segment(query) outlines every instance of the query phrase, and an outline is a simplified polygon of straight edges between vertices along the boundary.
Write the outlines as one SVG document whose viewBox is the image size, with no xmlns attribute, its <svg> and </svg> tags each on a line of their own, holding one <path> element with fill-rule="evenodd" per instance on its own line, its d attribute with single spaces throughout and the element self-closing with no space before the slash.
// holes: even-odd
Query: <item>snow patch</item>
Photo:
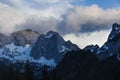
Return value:
<svg viewBox="0 0 120 80">
<path fill-rule="evenodd" d="M 111 54 L 110 52 L 110 56 L 113 56 L 112 52 Z"/>
<path fill-rule="evenodd" d="M 13 44 L 15 43 L 10 43 L 12 44 L 5 45 L 5 47 L 0 49 L 0 56 L 1 58 L 5 58 L 11 60 L 27 60 L 28 56 L 29 58 L 31 48 L 29 44 L 25 45 L 24 47 L 22 46 L 17 46 Z"/>
<path fill-rule="evenodd" d="M 43 65 L 46 65 L 54 67 L 56 66 L 55 60 L 53 59 L 47 59 L 43 56 L 42 56 L 38 59 L 33 59 L 31 56 L 30 60 L 31 62 L 40 63 Z"/>
<path fill-rule="evenodd" d="M 0 57 L 1 59 L 4 58 L 9 60 L 13 62 L 14 64 L 16 61 L 20 61 L 23 62 L 21 61 L 25 62 L 29 60 L 31 62 L 39 63 L 43 65 L 47 65 L 53 67 L 57 66 L 56 65 L 55 60 L 53 59 L 46 59 L 46 58 L 42 56 L 38 59 L 32 59 L 34 58 L 30 56 L 30 52 L 32 47 L 28 44 L 23 47 L 24 46 L 17 46 L 13 44 L 15 43 L 10 43 L 12 44 L 5 45 L 5 47 L 0 49 Z"/>
<path fill-rule="evenodd" d="M 93 54 L 94 50 L 95 49 L 90 49 L 90 53 L 91 51 Z"/>
<path fill-rule="evenodd" d="M 46 38 L 50 38 L 54 35 L 51 34 L 49 34 L 44 37 Z"/>
<path fill-rule="evenodd" d="M 68 47 L 67 49 L 64 45 L 62 47 L 61 45 L 61 50 L 59 50 L 59 53 L 66 53 L 64 52 L 69 51 Z"/>
<path fill-rule="evenodd" d="M 102 47 L 106 50 L 110 49 L 106 46 Z"/>
<path fill-rule="evenodd" d="M 115 36 L 112 36 L 108 39 L 112 40 Z"/>
<path fill-rule="evenodd" d="M 115 26 L 115 30 L 118 30 L 120 28 L 116 27 Z"/>
<path fill-rule="evenodd" d="M 120 54 L 117 54 L 117 58 L 120 62 Z"/>
</svg>

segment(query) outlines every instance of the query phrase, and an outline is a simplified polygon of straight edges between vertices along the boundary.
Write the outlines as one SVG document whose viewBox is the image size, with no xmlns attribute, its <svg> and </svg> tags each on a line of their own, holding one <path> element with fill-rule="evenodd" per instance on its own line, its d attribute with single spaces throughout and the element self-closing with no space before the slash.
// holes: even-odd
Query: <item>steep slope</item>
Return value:
<svg viewBox="0 0 120 80">
<path fill-rule="evenodd" d="M 17 31 L 13 33 L 9 36 L 7 36 L 1 33 L 0 36 L 0 48 L 1 46 L 0 51 L 0 58 L 3 58 L 15 61 L 16 60 L 28 60 L 30 56 L 29 57 L 31 49 L 33 44 L 34 44 L 37 39 L 39 35 L 40 34 L 36 32 L 29 29 L 25 29 L 27 30 L 23 30 Z"/>
<path fill-rule="evenodd" d="M 77 46 L 77 45 L 74 44 L 69 41 L 66 42 L 58 33 L 51 31 L 50 31 L 45 35 L 40 35 L 38 38 L 38 39 L 35 44 L 31 51 L 31 56 L 35 58 L 36 59 L 38 59 L 43 56 L 48 59 L 54 59 L 57 64 L 62 58 L 65 52 L 75 50 L 75 51 L 80 50 Z"/>
<path fill-rule="evenodd" d="M 29 29 L 25 29 L 27 30 L 23 30 L 12 33 L 10 36 L 6 36 L 2 34 L 1 35 L 1 39 L 0 37 L 1 42 L 0 47 L 1 45 L 0 52 L 0 58 L 3 58 L 14 61 L 19 60 L 23 61 L 25 60 L 29 60 L 33 62 L 36 62 L 46 64 L 53 66 L 56 65 L 55 62 L 58 63 L 62 58 L 67 51 L 78 50 L 80 49 L 76 46 L 78 45 L 72 44 L 72 42 L 68 41 L 66 42 L 58 33 L 53 31 L 49 31 L 46 35 L 42 34 L 38 37 L 39 34 L 36 32 Z M 5 43 L 5 40 L 4 39 L 8 38 L 6 39 L 8 39 Z"/>
<path fill-rule="evenodd" d="M 99 46 L 97 45 L 90 45 L 86 46 L 83 50 L 88 51 L 92 53 L 96 54 L 99 48 Z"/>
<path fill-rule="evenodd" d="M 72 51 L 67 53 L 63 59 L 54 70 L 50 73 L 49 74 L 48 78 L 50 78 L 47 80 L 120 80 L 120 75 L 119 77 L 120 71 L 120 61 L 117 60 L 115 56 L 113 56 L 102 61 L 100 61 L 98 60 L 96 55 L 92 54 L 91 53 L 91 52 L 86 51 L 82 50 L 80 51 Z"/>
<path fill-rule="evenodd" d="M 6 36 L 2 34 L 1 35 L 1 40 L 0 47 L 1 45 L 0 52 L 0 76 L 2 76 L 1 79 L 6 80 L 10 79 L 13 80 L 38 80 L 42 79 L 43 75 L 43 73 L 44 67 L 45 67 L 47 71 L 51 71 L 54 67 L 55 68 L 58 63 L 59 62 L 61 61 L 67 51 L 77 50 L 81 50 L 77 47 L 78 46 L 69 41 L 64 41 L 64 39 L 56 32 L 50 31 L 45 35 L 41 34 L 40 37 L 38 33 L 28 29 L 27 30 L 23 30 L 12 33 L 10 36 Z M 7 38 L 9 40 L 7 41 L 3 40 Z"/>
<path fill-rule="evenodd" d="M 10 43 L 11 41 L 12 40 L 8 37 L 10 36 L 3 35 L 5 34 L 0 33 L 0 48 L 1 48 L 6 44 Z"/>
<path fill-rule="evenodd" d="M 114 55 L 117 54 L 117 56 L 116 56 L 119 61 L 120 59 L 120 55 L 119 57 L 120 53 L 120 25 L 116 23 L 114 23 L 112 27 L 112 30 L 110 34 L 109 35 L 108 39 L 103 46 L 99 49 L 98 50 L 97 52 L 98 56 L 99 59 L 102 60 Z"/>
<path fill-rule="evenodd" d="M 119 77 L 120 71 L 120 25 L 116 23 L 112 25 L 112 30 L 109 36 L 107 41 L 105 43 L 100 49 L 98 45 L 90 45 L 86 47 L 82 50 L 76 45 L 74 44 L 70 41 L 65 41 L 58 33 L 53 31 L 49 31 L 47 34 L 43 34 L 39 35 L 38 33 L 28 29 L 20 31 L 13 33 L 9 36 L 5 36 L 4 34 L 0 34 L 1 38 L 0 39 L 0 67 L 0 79 L 7 80 L 9 79 L 14 80 L 120 80 L 120 75 Z M 5 42 L 4 38 L 5 39 L 7 40 Z"/>
<path fill-rule="evenodd" d="M 52 72 L 47 76 L 49 79 L 50 80 L 120 80 L 120 75 L 119 77 L 120 71 L 120 25 L 116 23 L 115 22 L 112 26 L 112 30 L 110 34 L 109 35 L 108 39 L 102 47 L 100 49 L 98 45 L 90 45 L 86 47 L 82 50 L 78 51 L 74 51 L 68 52 L 62 60 Z"/>
</svg>

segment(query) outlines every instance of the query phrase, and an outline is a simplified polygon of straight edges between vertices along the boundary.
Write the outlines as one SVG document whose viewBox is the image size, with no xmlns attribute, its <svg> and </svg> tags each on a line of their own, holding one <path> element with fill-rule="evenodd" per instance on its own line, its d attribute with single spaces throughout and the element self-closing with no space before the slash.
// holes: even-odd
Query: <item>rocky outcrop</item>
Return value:
<svg viewBox="0 0 120 80">
<path fill-rule="evenodd" d="M 78 49 L 77 45 L 74 44 L 69 41 L 66 42 L 58 33 L 53 31 L 49 31 L 46 35 L 43 35 L 43 34 L 39 36 L 34 46 L 31 51 L 31 57 L 32 55 L 35 59 L 39 59 L 42 55 L 43 56 L 48 59 L 53 59 L 51 58 L 55 59 L 56 62 L 59 62 L 64 54 L 65 52 L 75 50 L 79 50 L 79 47 Z"/>
<path fill-rule="evenodd" d="M 86 46 L 83 50 L 88 51 L 92 53 L 96 54 L 98 49 L 99 49 L 99 46 L 97 45 L 90 45 Z"/>
<path fill-rule="evenodd" d="M 98 50 L 97 52 L 98 56 L 99 59 L 102 60 L 114 55 L 117 54 L 116 58 L 117 57 L 119 60 L 120 58 L 119 59 L 120 51 L 120 25 L 116 23 L 115 22 L 112 26 L 112 30 L 110 34 L 109 35 L 108 39 L 103 46 L 99 49 Z"/>
<path fill-rule="evenodd" d="M 7 44 L 9 44 L 13 42 L 16 46 L 25 46 L 26 44 L 30 44 L 30 45 L 35 43 L 35 42 L 37 39 L 39 35 L 39 33 L 31 30 L 32 29 L 25 29 L 27 30 L 22 30 L 11 33 L 9 36 L 3 35 L 5 34 L 0 33 L 0 48 Z"/>
<path fill-rule="evenodd" d="M 12 41 L 12 43 L 13 41 L 15 45 L 20 46 L 25 46 L 27 44 L 31 44 L 35 43 L 35 42 L 37 39 L 39 35 L 39 33 L 31 30 L 32 29 L 25 29 L 27 30 L 23 30 L 15 32 L 10 35 L 10 37 Z"/>
<path fill-rule="evenodd" d="M 3 35 L 5 34 L 0 33 L 0 48 L 3 48 L 5 44 L 9 44 L 11 41 L 12 40 L 8 37 L 10 36 Z"/>
<path fill-rule="evenodd" d="M 71 42 L 72 41 L 65 41 L 58 33 L 53 31 L 49 31 L 46 35 L 42 34 L 39 37 L 39 33 L 31 30 L 30 29 L 26 29 L 26 30 L 17 31 L 13 33 L 9 36 L 7 36 L 1 33 L 0 36 L 0 54 L 1 52 L 0 57 L 2 57 L 12 59 L 16 59 L 16 56 L 18 60 L 19 59 L 23 57 L 25 58 L 26 56 L 28 60 L 28 58 L 31 52 L 31 57 L 33 57 L 35 59 L 40 59 L 38 60 L 44 59 L 44 61 L 49 60 L 54 60 L 54 58 L 56 62 L 59 62 L 62 58 L 65 52 L 74 50 L 76 51 L 79 50 L 79 47 Z"/>
<path fill-rule="evenodd" d="M 49 71 L 56 67 L 57 63 L 60 62 L 67 51 L 78 50 L 80 49 L 77 46 L 77 45 L 71 43 L 73 42 L 69 41 L 65 41 L 58 33 L 53 31 L 49 31 L 46 35 L 42 34 L 39 37 L 38 36 L 39 34 L 38 33 L 28 29 L 27 30 L 23 30 L 12 33 L 10 36 L 0 35 L 2 36 L 1 39 L 6 38 L 10 39 L 9 42 L 11 43 L 5 43 L 4 40 L 1 40 L 1 42 L 0 47 L 1 45 L 0 52 L 0 76 L 3 76 L 3 78 L 1 77 L 0 79 L 6 80 L 10 79 L 11 80 L 41 80 L 43 76 L 44 70 L 44 65 L 47 71 Z M 38 37 L 38 39 L 36 38 Z M 37 42 L 36 40 L 37 39 Z"/>
</svg>

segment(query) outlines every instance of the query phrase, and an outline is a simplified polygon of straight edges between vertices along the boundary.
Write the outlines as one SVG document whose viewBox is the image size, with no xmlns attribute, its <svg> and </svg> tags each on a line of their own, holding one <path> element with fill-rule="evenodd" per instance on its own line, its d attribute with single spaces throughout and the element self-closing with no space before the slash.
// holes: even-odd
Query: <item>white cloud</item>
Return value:
<svg viewBox="0 0 120 80">
<path fill-rule="evenodd" d="M 21 21 L 24 21 L 24 15 L 20 13 L 22 12 L 20 12 L 15 9 L 10 7 L 10 6 L 0 3 L 0 32 L 8 33 L 13 31 L 16 24 L 17 25 L 21 23 Z"/>
<path fill-rule="evenodd" d="M 24 0 L 11 0 L 15 8 L 16 8 L 22 12 L 23 13 L 27 15 L 34 15 L 40 17 L 52 17 L 50 16 L 57 18 L 59 18 L 61 14 L 65 13 L 67 9 L 72 7 L 71 3 L 70 5 L 69 2 L 66 2 L 58 0 L 30 0 L 32 1 Z M 33 5 L 31 8 L 31 4 L 38 5 L 38 7 L 43 7 L 44 5 L 44 8 L 38 8 L 38 9 L 33 7 Z M 38 4 L 37 4 L 34 2 L 38 2 Z"/>
<path fill-rule="evenodd" d="M 40 3 L 56 3 L 60 1 L 61 0 L 34 0 Z"/>
<path fill-rule="evenodd" d="M 66 30 L 66 32 L 78 32 L 82 30 L 83 31 L 89 31 L 89 29 L 92 31 L 109 28 L 111 28 L 111 25 L 115 22 L 116 22 L 120 23 L 120 8 L 116 8 L 110 9 L 105 10 L 96 5 L 93 5 L 89 6 L 80 6 L 73 8 L 73 10 L 66 15 L 64 19 L 63 23 L 59 23 L 62 24 L 64 23 L 63 27 L 64 26 L 66 27 L 64 27 Z"/>
<path fill-rule="evenodd" d="M 38 22 L 36 25 L 40 23 L 42 23 L 38 21 L 42 21 L 43 18 L 47 19 L 47 20 L 43 22 L 46 22 L 51 19 L 48 18 L 52 17 L 58 19 L 60 18 L 61 14 L 64 14 L 67 10 L 67 9 L 71 7 L 72 6 L 68 3 L 67 2 L 58 4 L 57 3 L 53 3 L 54 5 L 49 6 L 45 5 L 46 7 L 47 8 L 42 9 L 38 9 L 30 6 L 30 2 L 26 0 L 11 0 L 11 3 L 14 5 L 12 6 L 8 4 L 0 3 L 0 29 L 1 27 L 0 32 L 6 33 L 10 33 L 17 29 L 16 26 L 16 25 L 20 25 L 24 23 L 27 24 L 24 22 L 29 22 L 25 20 L 29 20 L 30 17 L 30 19 L 33 18 L 38 18 L 34 20 L 40 20 L 35 22 Z M 51 29 L 52 28 L 49 28 L 45 30 Z M 23 27 L 22 27 L 23 29 L 25 28 Z M 5 29 L 7 28 L 8 30 Z M 33 4 L 35 4 L 34 2 Z M 42 16 L 42 20 L 41 18 Z"/>
<path fill-rule="evenodd" d="M 95 32 L 89 34 L 85 33 L 83 34 L 79 34 L 79 36 L 77 36 L 74 34 L 68 34 L 64 36 L 64 38 L 67 42 L 67 40 L 71 40 L 73 43 L 77 44 L 80 48 L 84 48 L 85 47 L 88 45 L 90 45 L 95 44 L 93 45 L 98 44 L 100 46 L 102 46 L 105 42 L 106 40 L 107 42 L 108 35 L 110 32 L 110 30 L 103 30 L 105 31 Z"/>
<path fill-rule="evenodd" d="M 84 0 L 34 0 L 40 3 L 55 3 L 68 2 L 77 2 L 86 1 Z"/>
</svg>

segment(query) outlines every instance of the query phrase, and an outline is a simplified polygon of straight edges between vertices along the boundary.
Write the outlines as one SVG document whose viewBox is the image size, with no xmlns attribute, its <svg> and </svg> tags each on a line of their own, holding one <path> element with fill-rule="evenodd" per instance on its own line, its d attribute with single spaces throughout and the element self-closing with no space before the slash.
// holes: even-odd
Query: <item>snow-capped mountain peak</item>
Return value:
<svg viewBox="0 0 120 80">
<path fill-rule="evenodd" d="M 7 43 L 0 42 L 0 47 L 1 45 L 0 52 L 0 58 L 8 59 L 9 60 L 14 62 L 19 61 L 28 61 L 36 63 L 40 63 L 44 65 L 44 64 L 50 66 L 56 66 L 57 63 L 61 60 L 64 55 L 63 53 L 66 53 L 67 51 L 78 50 L 80 49 L 76 46 L 78 45 L 72 44 L 72 42 L 68 41 L 66 42 L 58 33 L 53 31 L 49 31 L 46 35 L 42 34 L 39 37 L 37 32 L 33 32 L 33 31 L 28 29 L 26 30 L 18 31 L 13 33 L 9 36 L 6 38 L 10 38 L 10 42 L 6 44 Z M 35 43 L 34 45 L 34 41 L 36 41 Z M 38 37 L 38 39 L 36 38 Z"/>
</svg>

